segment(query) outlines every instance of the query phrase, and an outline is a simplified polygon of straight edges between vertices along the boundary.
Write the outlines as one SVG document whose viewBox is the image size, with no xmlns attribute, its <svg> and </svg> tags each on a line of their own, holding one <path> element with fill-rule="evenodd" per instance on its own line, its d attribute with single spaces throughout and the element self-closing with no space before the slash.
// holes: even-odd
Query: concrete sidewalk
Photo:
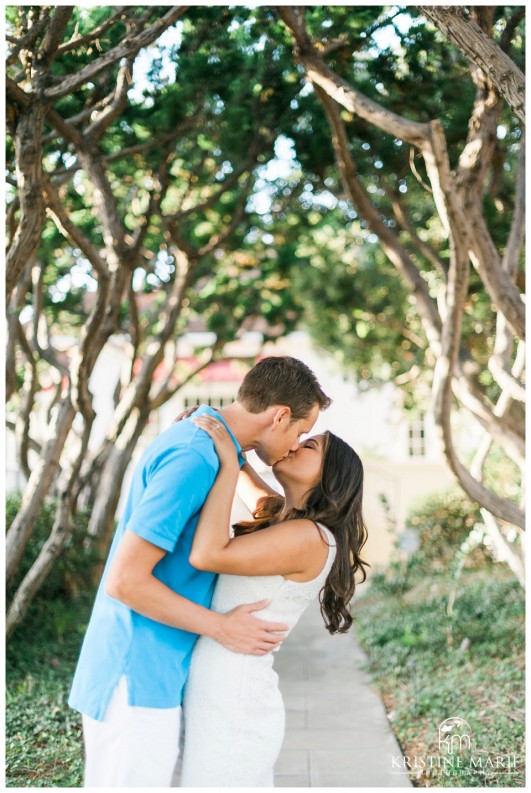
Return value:
<svg viewBox="0 0 531 793">
<path fill-rule="evenodd" d="M 362 671 L 367 658 L 352 629 L 349 633 L 331 636 L 326 630 L 317 604 L 312 604 L 283 645 L 275 661 L 286 708 L 286 733 L 283 747 L 275 768 L 275 787 L 412 787 L 408 774 L 393 767 L 393 757 L 403 757 L 392 731 L 381 699 L 367 672 Z"/>
</svg>

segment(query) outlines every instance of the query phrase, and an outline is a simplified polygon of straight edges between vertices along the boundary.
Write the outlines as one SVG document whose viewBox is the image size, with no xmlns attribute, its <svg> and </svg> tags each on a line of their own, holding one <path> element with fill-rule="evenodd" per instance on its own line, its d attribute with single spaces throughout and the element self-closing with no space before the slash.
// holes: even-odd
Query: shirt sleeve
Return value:
<svg viewBox="0 0 531 793">
<path fill-rule="evenodd" d="M 191 447 L 169 449 L 156 459 L 148 471 L 145 490 L 140 501 L 133 512 L 126 528 L 142 538 L 169 552 L 173 551 L 181 533 L 188 522 L 201 508 L 214 481 L 217 471 L 201 454 Z"/>
</svg>

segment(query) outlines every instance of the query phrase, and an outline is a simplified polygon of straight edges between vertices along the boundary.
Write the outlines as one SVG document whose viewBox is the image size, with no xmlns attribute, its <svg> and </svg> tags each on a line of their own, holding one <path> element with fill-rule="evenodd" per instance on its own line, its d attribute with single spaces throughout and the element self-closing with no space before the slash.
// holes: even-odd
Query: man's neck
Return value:
<svg viewBox="0 0 531 793">
<path fill-rule="evenodd" d="M 254 448 L 258 437 L 262 429 L 263 419 L 258 417 L 262 414 L 255 414 L 249 413 L 239 402 L 234 402 L 229 405 L 221 408 L 219 411 L 240 445 L 243 451 Z"/>
</svg>

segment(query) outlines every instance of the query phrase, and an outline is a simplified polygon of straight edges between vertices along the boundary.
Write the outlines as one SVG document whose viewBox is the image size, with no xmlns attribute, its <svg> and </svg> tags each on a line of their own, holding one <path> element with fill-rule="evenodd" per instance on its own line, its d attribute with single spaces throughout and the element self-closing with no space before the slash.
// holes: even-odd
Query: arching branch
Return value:
<svg viewBox="0 0 531 793">
<path fill-rule="evenodd" d="M 510 57 L 481 28 L 471 17 L 467 8 L 458 6 L 419 6 L 420 11 L 425 14 L 441 32 L 465 54 L 468 59 L 478 66 L 495 86 L 519 118 L 525 123 L 525 79 L 521 71 Z"/>
</svg>

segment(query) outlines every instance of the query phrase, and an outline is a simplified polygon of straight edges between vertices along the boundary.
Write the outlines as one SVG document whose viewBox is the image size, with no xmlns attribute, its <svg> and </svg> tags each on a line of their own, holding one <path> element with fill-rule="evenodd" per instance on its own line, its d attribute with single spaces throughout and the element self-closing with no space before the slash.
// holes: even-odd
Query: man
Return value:
<svg viewBox="0 0 531 793">
<path fill-rule="evenodd" d="M 74 678 L 69 704 L 82 713 L 86 754 L 85 787 L 168 787 L 176 785 L 182 728 L 181 701 L 194 643 L 199 634 L 207 635 L 234 652 L 261 655 L 272 651 L 281 641 L 287 626 L 258 619 L 251 613 L 267 606 L 267 601 L 243 605 L 224 615 L 209 610 L 216 578 L 215 574 L 198 571 L 188 563 L 198 515 L 220 467 L 212 440 L 186 419 L 172 425 L 149 446 L 136 470 L 125 509 L 112 544 Z M 218 411 L 202 405 L 195 415 L 211 413 L 228 426 L 243 465 L 242 451 L 253 449 L 264 462 L 271 465 L 298 447 L 299 435 L 310 432 L 321 410 L 331 404 L 310 369 L 294 358 L 276 357 L 261 360 L 244 378 L 234 403 Z"/>
</svg>

